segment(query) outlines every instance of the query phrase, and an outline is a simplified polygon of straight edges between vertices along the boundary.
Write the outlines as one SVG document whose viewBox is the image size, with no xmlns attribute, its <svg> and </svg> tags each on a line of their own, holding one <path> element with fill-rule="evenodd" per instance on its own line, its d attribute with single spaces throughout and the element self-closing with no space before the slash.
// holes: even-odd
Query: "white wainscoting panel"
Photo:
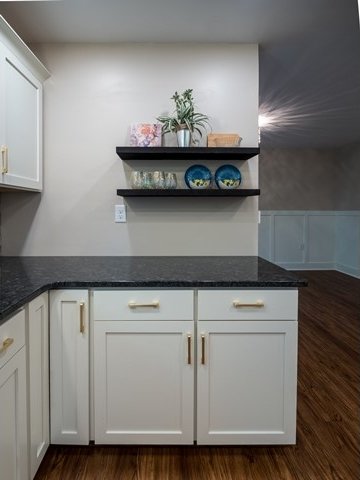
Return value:
<svg viewBox="0 0 360 480">
<path fill-rule="evenodd" d="M 272 245 L 272 221 L 271 223 L 272 218 L 271 215 L 266 212 L 261 212 L 261 221 L 259 225 L 259 234 L 258 251 L 259 256 L 266 259 L 270 259 L 271 255 Z"/>
<path fill-rule="evenodd" d="M 306 263 L 321 265 L 325 269 L 329 263 L 332 264 L 335 254 L 335 216 L 332 214 L 329 215 L 325 213 L 317 214 L 319 213 L 308 212 L 306 216 L 307 223 L 306 228 L 307 232 L 306 241 L 306 257 L 305 259 Z"/>
<path fill-rule="evenodd" d="M 259 232 L 259 255 L 287 269 L 334 269 L 360 278 L 360 211 L 354 211 L 262 211 Z"/>
<path fill-rule="evenodd" d="M 336 254 L 335 259 L 336 269 L 344 273 L 360 277 L 360 212 L 356 211 L 351 212 L 337 212 L 336 219 Z"/>
<path fill-rule="evenodd" d="M 292 263 L 299 264 L 303 264 L 305 260 L 304 254 L 305 232 L 305 215 L 280 215 L 274 214 L 273 218 L 274 226 L 274 248 L 273 250 L 275 263 L 282 264 Z"/>
</svg>

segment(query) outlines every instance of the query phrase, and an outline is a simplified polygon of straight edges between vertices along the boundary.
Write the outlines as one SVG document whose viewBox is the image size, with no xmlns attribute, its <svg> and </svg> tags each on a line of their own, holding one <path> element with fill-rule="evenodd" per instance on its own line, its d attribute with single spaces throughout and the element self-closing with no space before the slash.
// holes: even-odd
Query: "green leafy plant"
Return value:
<svg viewBox="0 0 360 480">
<path fill-rule="evenodd" d="M 177 90 L 171 98 L 175 103 L 175 109 L 172 116 L 160 116 L 156 118 L 162 125 L 162 132 L 163 134 L 180 130 L 186 128 L 192 132 L 196 131 L 201 138 L 203 133 L 201 129 L 206 129 L 207 126 L 210 126 L 208 116 L 195 111 L 195 105 L 193 95 L 193 89 L 188 89 L 179 95 Z"/>
</svg>

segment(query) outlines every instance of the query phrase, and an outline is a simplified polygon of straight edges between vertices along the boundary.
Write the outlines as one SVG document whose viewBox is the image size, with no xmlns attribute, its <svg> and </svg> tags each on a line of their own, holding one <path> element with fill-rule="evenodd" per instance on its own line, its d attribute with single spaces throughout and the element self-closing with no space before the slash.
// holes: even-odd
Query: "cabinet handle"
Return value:
<svg viewBox="0 0 360 480">
<path fill-rule="evenodd" d="M 133 302 L 135 301 L 130 301 L 128 304 L 129 308 L 133 309 L 138 308 L 146 308 L 144 307 L 151 308 L 159 308 L 160 306 L 160 302 L 158 301 L 154 301 L 151 303 L 142 303 L 144 304 Z"/>
<path fill-rule="evenodd" d="M 187 350 L 188 348 L 187 362 L 190 366 L 192 362 L 191 355 L 191 340 L 192 338 L 190 334 L 188 334 L 187 337 Z"/>
<path fill-rule="evenodd" d="M 81 334 L 85 333 L 85 321 L 84 316 L 85 304 L 86 303 L 82 302 L 80 304 L 80 332 Z"/>
<path fill-rule="evenodd" d="M 0 353 L 4 353 L 14 342 L 14 338 L 7 338 L 2 342 L 2 346 L 0 348 Z"/>
<path fill-rule="evenodd" d="M 257 300 L 256 302 L 252 303 L 245 303 L 237 300 L 233 300 L 233 305 L 235 308 L 250 307 L 260 308 L 265 306 L 264 302 L 261 300 Z"/>
<path fill-rule="evenodd" d="M 2 145 L 1 147 L 2 165 L 2 172 L 3 174 L 8 173 L 8 148 L 6 145 Z"/>
<path fill-rule="evenodd" d="M 204 365 L 205 365 L 205 334 L 201 334 L 201 364 Z"/>
</svg>

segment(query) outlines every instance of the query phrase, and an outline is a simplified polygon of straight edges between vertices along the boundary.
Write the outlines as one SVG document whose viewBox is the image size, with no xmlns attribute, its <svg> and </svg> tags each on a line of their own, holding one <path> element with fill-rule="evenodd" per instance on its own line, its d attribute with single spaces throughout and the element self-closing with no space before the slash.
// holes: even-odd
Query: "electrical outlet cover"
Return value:
<svg viewBox="0 0 360 480">
<path fill-rule="evenodd" d="M 115 220 L 114 218 L 115 223 L 124 223 L 127 221 L 126 218 L 126 209 L 125 205 L 115 205 Z"/>
</svg>

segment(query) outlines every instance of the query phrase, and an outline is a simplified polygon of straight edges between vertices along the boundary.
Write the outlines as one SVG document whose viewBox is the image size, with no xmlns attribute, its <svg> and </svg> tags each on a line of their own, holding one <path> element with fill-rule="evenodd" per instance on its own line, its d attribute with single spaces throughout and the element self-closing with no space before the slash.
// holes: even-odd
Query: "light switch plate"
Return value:
<svg viewBox="0 0 360 480">
<path fill-rule="evenodd" d="M 114 219 L 115 223 L 126 223 L 127 219 L 126 212 L 126 206 L 124 205 L 115 205 L 115 215 Z"/>
</svg>

